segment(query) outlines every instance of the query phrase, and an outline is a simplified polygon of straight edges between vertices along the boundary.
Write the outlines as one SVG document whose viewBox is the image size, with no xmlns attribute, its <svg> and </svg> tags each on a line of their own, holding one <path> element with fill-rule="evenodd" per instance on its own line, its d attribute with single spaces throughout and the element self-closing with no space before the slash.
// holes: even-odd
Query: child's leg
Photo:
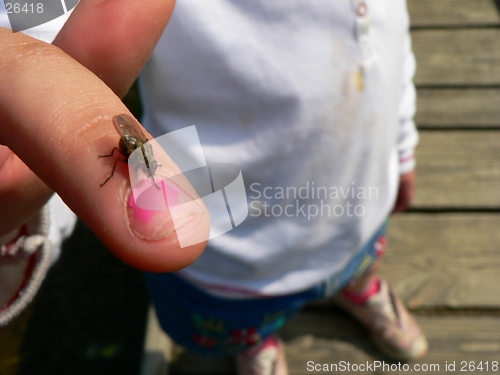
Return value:
<svg viewBox="0 0 500 375">
<path fill-rule="evenodd" d="M 367 271 L 357 278 L 352 280 L 344 289 L 344 290 L 355 294 L 359 294 L 364 292 L 368 290 L 378 279 L 377 277 L 377 273 L 380 268 L 381 260 L 379 257 Z"/>
<path fill-rule="evenodd" d="M 376 253 L 377 257 L 372 266 L 362 274 L 351 281 L 335 298 L 336 302 L 345 310 L 363 323 L 372 334 L 372 338 L 381 351 L 393 359 L 406 360 L 418 358 L 424 355 L 427 350 L 427 341 L 413 318 L 385 280 L 379 278 L 377 274 L 385 248 L 385 237 L 381 238 L 383 242 L 377 241 L 374 246 L 380 246 Z"/>
<path fill-rule="evenodd" d="M 284 345 L 282 341 L 275 335 L 272 335 L 258 346 L 241 353 L 236 357 L 237 373 L 239 375 L 289 375 L 288 368 L 285 356 Z"/>
</svg>

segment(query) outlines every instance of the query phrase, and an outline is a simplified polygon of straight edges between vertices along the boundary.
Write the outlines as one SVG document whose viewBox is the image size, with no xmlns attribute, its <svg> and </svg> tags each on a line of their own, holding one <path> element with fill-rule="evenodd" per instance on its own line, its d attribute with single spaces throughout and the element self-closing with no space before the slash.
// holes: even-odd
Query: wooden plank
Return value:
<svg viewBox="0 0 500 375">
<path fill-rule="evenodd" d="M 416 30 L 412 32 L 413 47 L 417 60 L 417 70 L 415 81 L 417 85 L 500 85 L 500 29 L 496 28 L 486 29 L 442 30 Z"/>
<path fill-rule="evenodd" d="M 500 17 L 493 0 L 407 0 L 408 8 L 410 13 L 412 26 L 416 27 L 445 26 L 465 26 L 488 25 L 496 25 L 500 24 Z"/>
<path fill-rule="evenodd" d="M 463 208 L 480 207 L 485 208 L 500 207 L 500 131 L 485 130 L 483 131 L 420 131 L 420 144 L 417 149 L 417 181 L 416 194 L 413 207 L 418 208 Z"/>
<path fill-rule="evenodd" d="M 410 214 L 398 215 L 391 220 L 389 227 L 388 251 L 382 263 L 381 272 L 391 283 L 405 303 L 412 308 L 479 308 L 500 309 L 500 294 L 497 289 L 500 284 L 500 214 Z"/>
<path fill-rule="evenodd" d="M 417 112 L 415 120 L 418 126 L 433 127 L 468 127 L 472 128 L 477 127 L 500 127 L 500 89 L 418 89 Z"/>
<path fill-rule="evenodd" d="M 456 374 L 463 373 L 461 361 L 474 361 L 477 366 L 483 360 L 483 371 L 476 370 L 467 372 L 493 374 L 498 373 L 499 369 L 491 370 L 492 361 L 499 361 L 500 341 L 500 317 L 496 316 L 487 317 L 451 316 L 416 316 L 417 320 L 429 341 L 429 352 L 424 358 L 409 362 L 407 371 L 392 371 L 387 367 L 396 362 L 392 362 L 380 354 L 372 344 L 367 332 L 349 317 L 339 312 L 322 310 L 324 311 L 306 311 L 298 315 L 285 329 L 282 334 L 286 344 L 286 352 L 291 375 L 304 375 L 313 373 L 308 364 L 337 364 L 337 371 L 333 366 L 323 373 L 341 374 L 345 373 L 362 374 L 405 374 L 419 370 L 434 374 Z M 350 366 L 350 371 L 340 369 L 341 360 L 351 365 L 370 364 L 375 367 L 375 361 L 379 361 L 382 367 L 385 362 L 386 368 L 373 368 L 366 371 L 357 371 Z M 444 367 L 455 363 L 455 370 Z M 485 370 L 485 361 L 489 361 L 489 371 Z"/>
<path fill-rule="evenodd" d="M 281 336 L 285 342 L 287 358 L 291 375 L 304 375 L 312 373 L 308 364 L 335 364 L 340 365 L 341 361 L 359 365 L 369 363 L 374 367 L 377 360 L 382 365 L 390 366 L 393 362 L 381 355 L 371 342 L 369 335 L 363 327 L 346 314 L 334 309 L 310 310 L 299 313 L 282 332 Z M 488 374 L 498 373 L 491 369 L 492 361 L 499 361 L 498 354 L 500 350 L 500 317 L 496 316 L 416 316 L 417 320 L 428 339 L 430 348 L 429 353 L 420 360 L 409 362 L 411 369 L 419 370 L 434 374 L 459 374 L 462 367 L 461 361 L 474 361 L 477 365 L 483 360 L 483 373 Z M 206 357 L 187 353 L 183 359 L 170 369 L 170 375 L 235 375 L 234 362 L 228 358 L 220 358 Z M 321 372 L 339 374 L 345 373 L 362 374 L 405 374 L 409 371 L 384 371 L 383 367 L 366 371 L 342 371 L 338 366 L 337 370 Z M 444 367 L 455 362 L 455 372 Z M 485 361 L 488 361 L 489 371 L 485 371 Z"/>
</svg>

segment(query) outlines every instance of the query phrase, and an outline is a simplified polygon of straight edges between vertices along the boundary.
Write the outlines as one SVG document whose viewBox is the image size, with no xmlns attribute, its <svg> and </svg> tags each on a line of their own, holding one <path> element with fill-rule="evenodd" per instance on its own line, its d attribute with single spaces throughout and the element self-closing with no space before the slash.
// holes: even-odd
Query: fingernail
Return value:
<svg viewBox="0 0 500 375">
<path fill-rule="evenodd" d="M 179 206 L 185 203 L 193 202 L 193 198 L 191 197 L 173 181 L 168 179 L 156 182 L 160 189 L 149 180 L 142 181 L 134 187 L 131 194 L 128 202 L 127 211 L 129 221 L 129 225 L 133 233 L 140 238 L 155 241 L 164 239 L 171 235 L 197 216 L 203 214 L 203 208 L 196 205 L 198 209 L 193 210 L 193 205 L 188 203 L 189 208 L 187 212 Z"/>
</svg>

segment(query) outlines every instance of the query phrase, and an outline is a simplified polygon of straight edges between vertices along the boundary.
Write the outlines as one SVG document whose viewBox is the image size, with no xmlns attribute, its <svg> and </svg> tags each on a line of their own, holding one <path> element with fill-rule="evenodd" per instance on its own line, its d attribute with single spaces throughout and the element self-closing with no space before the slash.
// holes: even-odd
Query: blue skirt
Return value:
<svg viewBox="0 0 500 375">
<path fill-rule="evenodd" d="M 334 274 L 327 280 L 312 288 L 305 291 L 288 295 L 247 299 L 233 299 L 220 297 L 209 294 L 176 275 L 172 273 L 146 273 L 147 284 L 160 323 L 163 329 L 173 340 L 190 350 L 204 354 L 223 355 L 233 355 L 257 345 L 271 335 L 275 333 L 308 302 L 335 294 L 352 280 L 367 270 L 382 253 L 386 242 L 387 220 L 365 245 L 347 264 L 342 270 Z"/>
</svg>

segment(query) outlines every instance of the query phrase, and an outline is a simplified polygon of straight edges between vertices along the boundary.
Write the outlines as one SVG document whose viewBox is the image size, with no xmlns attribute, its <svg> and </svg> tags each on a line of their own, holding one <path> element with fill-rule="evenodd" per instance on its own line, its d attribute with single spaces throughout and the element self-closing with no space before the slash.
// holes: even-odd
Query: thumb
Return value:
<svg viewBox="0 0 500 375">
<path fill-rule="evenodd" d="M 151 54 L 167 23 L 173 11 L 175 0 L 169 0 L 94 0 L 81 0 L 53 43 L 93 72 L 111 88 L 119 96 L 123 98 Z"/>
<path fill-rule="evenodd" d="M 0 143 L 7 146 L 52 189 L 57 192 L 68 205 L 96 234 L 109 249 L 126 262 L 141 269 L 162 272 L 177 270 L 188 265 L 200 255 L 208 239 L 209 225 L 209 214 L 185 179 L 169 180 L 174 187 L 167 190 L 166 194 L 180 194 L 189 198 L 189 204 L 179 206 L 186 209 L 183 224 L 183 234 L 192 237 L 191 246 L 180 247 L 179 234 L 169 210 L 151 211 L 146 219 L 131 197 L 131 188 L 125 165 L 118 162 L 114 175 L 104 187 L 100 186 L 110 173 L 112 163 L 98 156 L 107 154 L 117 145 L 120 138 L 112 123 L 112 118 L 120 113 L 129 113 L 120 100 L 101 80 L 56 47 L 35 40 L 22 34 L 0 28 L 0 115 L 2 119 L 0 130 Z M 155 149 L 154 155 L 161 167 L 161 174 L 167 176 L 180 175 L 179 169 L 161 149 Z"/>
</svg>

